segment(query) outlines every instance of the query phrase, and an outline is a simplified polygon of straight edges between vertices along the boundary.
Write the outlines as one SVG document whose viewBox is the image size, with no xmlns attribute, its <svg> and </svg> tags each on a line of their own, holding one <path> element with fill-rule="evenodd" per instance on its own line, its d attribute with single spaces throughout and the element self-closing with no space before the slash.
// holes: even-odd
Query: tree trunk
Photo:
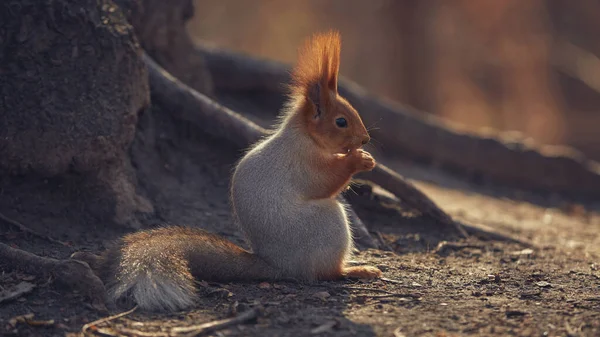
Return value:
<svg viewBox="0 0 600 337">
<path fill-rule="evenodd" d="M 134 211 L 151 212 L 151 205 L 135 193 L 134 181 L 125 152 L 134 138 L 138 113 L 149 104 L 149 89 L 146 69 L 140 57 L 141 49 L 122 11 L 110 0 L 32 0 L 28 1 L 5 1 L 0 3 L 0 92 L 2 96 L 0 108 L 0 175 L 15 175 L 53 177 L 70 173 L 83 174 L 98 187 L 97 199 L 106 200 L 95 205 L 107 205 L 96 212 L 99 218 L 111 218 L 120 223 L 131 222 Z"/>
<path fill-rule="evenodd" d="M 194 45 L 186 29 L 187 21 L 194 16 L 194 6 L 192 0 L 117 0 L 121 7 L 126 9 L 130 21 L 143 48 L 154 60 L 171 74 L 197 91 L 210 97 L 213 93 L 212 79 L 202 56 L 194 52 Z"/>
</svg>

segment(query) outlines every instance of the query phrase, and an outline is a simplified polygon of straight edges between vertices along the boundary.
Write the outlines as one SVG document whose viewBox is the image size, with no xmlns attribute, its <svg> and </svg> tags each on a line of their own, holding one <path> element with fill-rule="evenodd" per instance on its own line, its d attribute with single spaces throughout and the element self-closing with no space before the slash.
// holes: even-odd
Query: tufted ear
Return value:
<svg viewBox="0 0 600 337">
<path fill-rule="evenodd" d="M 322 108 L 324 105 L 323 88 L 320 82 L 318 82 L 308 88 L 307 96 L 308 100 L 312 102 L 315 107 L 315 111 L 314 118 L 321 118 L 323 110 Z"/>
<path fill-rule="evenodd" d="M 297 64 L 292 74 L 292 89 L 293 93 L 305 96 L 316 107 L 315 118 L 320 117 L 331 94 L 337 94 L 338 75 L 340 60 L 341 39 L 339 33 L 335 31 L 331 31 L 326 33 L 314 35 L 311 39 L 306 42 L 304 47 L 300 51 Z"/>
<path fill-rule="evenodd" d="M 331 37 L 330 46 L 331 50 L 329 50 L 328 56 L 329 60 L 329 64 L 327 74 L 327 83 L 329 90 L 337 94 L 338 78 L 339 69 L 340 63 L 340 55 L 341 43 L 338 35 L 336 38 Z"/>
</svg>

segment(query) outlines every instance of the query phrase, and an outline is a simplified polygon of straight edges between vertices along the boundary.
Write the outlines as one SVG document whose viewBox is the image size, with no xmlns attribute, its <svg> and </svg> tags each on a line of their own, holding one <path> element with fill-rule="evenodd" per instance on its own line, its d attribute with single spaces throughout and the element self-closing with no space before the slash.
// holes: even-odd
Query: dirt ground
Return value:
<svg viewBox="0 0 600 337">
<path fill-rule="evenodd" d="M 412 215 L 378 188 L 358 188 L 347 193 L 349 200 L 385 249 L 361 251 L 356 256 L 356 263 L 379 266 L 386 279 L 366 282 L 264 283 L 199 284 L 199 306 L 191 311 L 165 315 L 137 312 L 97 325 L 90 330 L 97 335 L 165 336 L 173 327 L 196 325 L 256 309 L 260 313 L 256 319 L 213 332 L 214 336 L 497 336 L 600 336 L 600 205 L 592 200 L 566 201 L 557 196 L 541 195 L 489 185 L 484 186 L 436 169 L 396 158 L 387 158 L 383 161 L 411 179 L 451 215 L 470 224 L 487 227 L 531 241 L 536 246 L 528 247 L 511 243 L 470 239 L 457 241 L 453 233 Z M 156 107 L 142 115 L 130 155 L 138 177 L 139 191 L 155 205 L 155 214 L 139 218 L 147 226 L 172 223 L 203 227 L 242 245 L 241 236 L 230 217 L 227 190 L 231 168 L 239 153 L 222 145 L 215 151 L 217 140 L 198 139 L 195 130 L 180 125 Z M 46 235 L 72 243 L 69 248 L 28 236 L 0 220 L 0 241 L 43 256 L 66 258 L 74 251 L 86 250 L 99 252 L 112 240 L 129 231 L 105 219 L 92 216 L 88 208 L 94 192 L 83 193 L 76 187 L 81 177 L 75 176 L 57 179 L 4 179 L 0 187 L 0 212 Z M 0 293 L 26 281 L 34 286 L 31 292 L 0 304 L 0 334 L 8 336 L 81 336 L 82 326 L 107 315 L 94 310 L 82 294 L 56 287 L 47 279 L 39 279 L 19 272 L 1 269 Z M 18 320 L 16 316 L 33 314 L 29 320 Z M 120 307 L 115 313 L 129 309 Z"/>
</svg>

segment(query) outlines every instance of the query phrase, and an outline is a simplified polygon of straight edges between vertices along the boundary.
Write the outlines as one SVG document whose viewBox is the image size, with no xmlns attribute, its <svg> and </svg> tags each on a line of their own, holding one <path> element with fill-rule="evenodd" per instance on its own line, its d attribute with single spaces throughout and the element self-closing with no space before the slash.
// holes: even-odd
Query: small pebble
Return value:
<svg viewBox="0 0 600 337">
<path fill-rule="evenodd" d="M 550 287 L 552 286 L 549 282 L 543 281 L 539 281 L 541 282 L 537 282 L 536 285 L 540 287 Z"/>
<path fill-rule="evenodd" d="M 324 300 L 330 297 L 331 295 L 326 291 L 321 291 L 323 292 L 318 292 L 314 294 L 313 293 L 313 297 L 318 298 L 322 300 Z"/>
<path fill-rule="evenodd" d="M 270 289 L 271 287 L 271 285 L 267 282 L 263 282 L 258 285 L 258 288 L 263 289 Z"/>
</svg>

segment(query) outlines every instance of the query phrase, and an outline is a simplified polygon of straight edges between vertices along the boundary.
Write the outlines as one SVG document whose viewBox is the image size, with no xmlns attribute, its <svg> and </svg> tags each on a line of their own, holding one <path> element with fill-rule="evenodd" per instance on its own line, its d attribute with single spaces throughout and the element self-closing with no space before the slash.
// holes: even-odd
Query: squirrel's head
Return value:
<svg viewBox="0 0 600 337">
<path fill-rule="evenodd" d="M 319 147 L 338 153 L 344 153 L 356 149 L 369 142 L 370 137 L 358 113 L 345 99 L 338 95 L 337 87 L 340 58 L 340 50 L 341 44 L 339 32 L 332 31 L 327 33 L 314 35 L 300 51 L 297 64 L 292 74 L 292 95 L 298 102 L 295 119 L 297 124 L 316 142 Z"/>
</svg>

